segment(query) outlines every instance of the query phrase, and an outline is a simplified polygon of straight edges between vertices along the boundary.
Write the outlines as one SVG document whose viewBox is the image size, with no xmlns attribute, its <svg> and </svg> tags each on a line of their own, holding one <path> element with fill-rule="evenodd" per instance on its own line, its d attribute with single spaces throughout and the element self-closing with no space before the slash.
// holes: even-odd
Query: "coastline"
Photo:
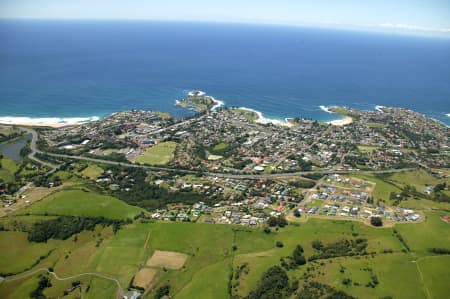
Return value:
<svg viewBox="0 0 450 299">
<path fill-rule="evenodd" d="M 0 117 L 0 125 L 15 126 L 44 127 L 57 128 L 80 125 L 102 119 L 102 118 L 96 116 L 92 117 L 64 118 L 53 117 L 47 118 L 17 117 L 10 117 L 6 116 L 4 117 Z M 255 113 L 257 117 L 254 123 L 265 124 L 271 124 L 279 126 L 290 127 L 294 125 L 285 118 L 284 120 L 268 118 L 264 116 L 262 112 L 248 107 L 241 107 L 237 108 Z M 346 116 L 342 119 L 338 119 L 326 122 L 333 125 L 340 126 L 349 124 L 354 121 L 351 117 Z M 212 96 L 207 96 L 212 100 L 214 104 L 210 109 L 212 111 L 225 106 L 224 102 L 215 98 Z M 334 113 L 324 106 L 319 106 L 322 110 L 326 110 L 327 113 Z M 176 104 L 180 101 L 176 100 Z"/>
<path fill-rule="evenodd" d="M 103 119 L 103 117 L 94 116 L 88 117 L 57 117 L 37 118 L 22 116 L 18 117 L 12 116 L 0 116 L 0 125 L 13 126 L 45 127 L 57 128 L 80 125 Z M 340 115 L 332 110 L 334 108 L 339 108 L 339 106 L 331 106 L 319 105 L 317 106 L 321 110 L 329 114 L 336 114 L 339 118 L 325 121 L 325 120 L 316 119 L 317 121 L 336 126 L 342 126 L 350 124 L 354 121 L 352 117 L 345 115 Z M 292 127 L 294 124 L 290 122 L 288 117 L 283 120 L 279 119 L 274 119 L 266 117 L 259 111 L 252 108 L 244 107 L 237 108 L 255 113 L 256 115 L 255 123 L 264 124 L 270 124 L 287 127 Z M 213 103 L 212 107 L 208 110 L 213 111 L 225 106 L 225 102 L 217 99 L 214 97 L 206 94 L 206 92 L 198 90 L 199 91 L 189 91 L 187 95 L 191 96 L 198 95 L 208 97 Z M 377 105 L 372 109 L 379 113 L 384 113 L 385 106 Z M 445 116 L 450 117 L 450 113 L 444 113 Z M 175 100 L 175 105 L 179 104 L 179 100 Z"/>
<path fill-rule="evenodd" d="M 82 124 L 70 124 L 52 123 L 46 124 L 26 123 L 20 122 L 8 123 L 0 122 L 0 125 L 5 126 L 15 126 L 34 127 L 40 127 L 44 128 L 46 127 L 55 128 L 53 129 L 71 126 L 77 126 Z"/>
<path fill-rule="evenodd" d="M 213 111 L 220 107 L 225 106 L 225 103 L 222 101 L 218 100 L 212 96 L 207 96 L 213 101 L 214 105 L 213 105 L 210 110 Z"/>
<path fill-rule="evenodd" d="M 257 119 L 255 121 L 256 123 L 263 124 L 268 124 L 270 123 L 274 125 L 284 126 L 288 127 L 292 127 L 294 125 L 293 124 L 286 121 L 287 120 L 282 121 L 277 119 L 270 119 L 263 116 L 262 112 L 256 110 L 251 108 L 243 107 L 239 107 L 238 109 L 244 110 L 255 113 L 257 115 Z"/>
<path fill-rule="evenodd" d="M 55 117 L 43 118 L 19 117 L 3 116 L 5 117 L 0 117 L 0 125 L 17 126 L 42 127 L 59 128 L 69 126 L 75 126 L 95 121 L 100 120 L 100 117 L 96 116 L 90 117 L 84 117 L 62 118 Z"/>
<path fill-rule="evenodd" d="M 343 116 L 343 118 L 336 119 L 334 120 L 328 121 L 325 123 L 330 124 L 336 126 L 342 126 L 350 124 L 353 122 L 353 118 L 347 115 L 343 115 L 338 113 L 338 112 L 333 111 L 333 108 L 340 108 L 337 106 L 329 106 L 319 105 L 319 108 L 325 112 L 329 113 L 330 114 L 337 114 Z M 385 107 L 383 106 L 375 106 L 375 110 L 381 113 L 383 113 L 382 107 L 383 108 Z"/>
</svg>

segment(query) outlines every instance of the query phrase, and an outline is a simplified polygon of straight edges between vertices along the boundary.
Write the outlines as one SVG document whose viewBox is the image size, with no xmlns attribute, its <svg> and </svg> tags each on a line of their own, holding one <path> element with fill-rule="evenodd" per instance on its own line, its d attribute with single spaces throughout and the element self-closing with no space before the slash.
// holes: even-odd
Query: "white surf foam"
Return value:
<svg viewBox="0 0 450 299">
<path fill-rule="evenodd" d="M 385 106 L 378 105 L 376 107 L 375 105 L 375 110 L 380 111 L 378 112 L 384 113 L 384 111 L 382 110 L 384 107 Z"/>
<path fill-rule="evenodd" d="M 329 109 L 331 108 L 323 105 L 318 106 L 321 107 L 319 108 L 326 112 L 332 114 L 330 113 L 335 113 L 333 112 Z"/>
<path fill-rule="evenodd" d="M 222 101 L 218 100 L 211 96 L 208 97 L 214 102 L 214 104 L 211 108 L 212 111 L 216 110 L 216 109 L 225 105 L 226 104 Z"/>
<path fill-rule="evenodd" d="M 197 95 L 198 96 L 203 96 L 207 94 L 203 91 L 197 90 L 191 90 L 193 91 L 189 91 L 188 94 L 189 96 L 193 96 Z"/>
<path fill-rule="evenodd" d="M 87 117 L 61 118 L 55 117 L 41 118 L 23 117 L 19 117 L 5 116 L 0 118 L 0 123 L 7 124 L 19 124 L 40 125 L 44 125 L 65 124 L 70 125 L 88 123 L 86 122 L 96 121 L 101 118 L 97 116 Z"/>
<path fill-rule="evenodd" d="M 286 118 L 284 121 L 276 119 L 265 118 L 261 112 L 251 108 L 243 107 L 239 107 L 238 109 L 249 111 L 254 113 L 257 115 L 257 119 L 256 121 L 257 123 L 266 124 L 270 123 L 276 125 L 280 125 L 285 126 L 290 124 L 286 121 Z"/>
</svg>

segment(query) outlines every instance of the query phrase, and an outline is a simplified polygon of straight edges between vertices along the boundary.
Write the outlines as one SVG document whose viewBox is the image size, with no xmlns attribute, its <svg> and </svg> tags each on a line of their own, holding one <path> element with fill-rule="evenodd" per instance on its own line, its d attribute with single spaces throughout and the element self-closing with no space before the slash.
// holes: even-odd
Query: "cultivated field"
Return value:
<svg viewBox="0 0 450 299">
<path fill-rule="evenodd" d="M 182 268 L 185 263 L 187 259 L 187 255 L 182 253 L 166 251 L 162 251 L 156 250 L 150 259 L 148 260 L 146 265 L 150 267 L 164 267 L 169 269 L 173 269 L 177 270 Z"/>
<path fill-rule="evenodd" d="M 157 269 L 149 268 L 143 268 L 136 274 L 133 281 L 133 285 L 139 287 L 146 289 L 148 289 L 156 276 L 158 272 L 158 270 Z"/>
</svg>

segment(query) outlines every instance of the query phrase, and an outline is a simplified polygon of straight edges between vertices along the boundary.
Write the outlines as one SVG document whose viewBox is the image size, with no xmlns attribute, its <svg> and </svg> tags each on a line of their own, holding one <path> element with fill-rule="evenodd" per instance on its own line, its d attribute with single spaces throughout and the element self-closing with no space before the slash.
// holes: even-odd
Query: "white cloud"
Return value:
<svg viewBox="0 0 450 299">
<path fill-rule="evenodd" d="M 396 29 L 400 30 L 419 31 L 426 32 L 443 33 L 450 33 L 450 28 L 436 27 L 431 27 L 412 25 L 405 24 L 391 23 L 383 23 L 378 25 L 380 27 L 388 29 Z"/>
</svg>

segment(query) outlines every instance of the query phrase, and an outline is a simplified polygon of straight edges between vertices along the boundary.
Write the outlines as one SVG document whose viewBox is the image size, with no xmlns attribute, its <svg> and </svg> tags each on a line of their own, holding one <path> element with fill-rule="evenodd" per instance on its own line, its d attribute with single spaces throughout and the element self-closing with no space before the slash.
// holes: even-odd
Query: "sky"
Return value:
<svg viewBox="0 0 450 299">
<path fill-rule="evenodd" d="M 5 19 L 17 18 L 26 19 L 139 19 L 175 21 L 235 22 L 309 26 L 359 28 L 371 30 L 412 31 L 427 33 L 438 33 L 450 36 L 450 0 L 223 0 L 219 1 L 215 0 L 70 0 L 0 0 L 0 18 Z"/>
</svg>

